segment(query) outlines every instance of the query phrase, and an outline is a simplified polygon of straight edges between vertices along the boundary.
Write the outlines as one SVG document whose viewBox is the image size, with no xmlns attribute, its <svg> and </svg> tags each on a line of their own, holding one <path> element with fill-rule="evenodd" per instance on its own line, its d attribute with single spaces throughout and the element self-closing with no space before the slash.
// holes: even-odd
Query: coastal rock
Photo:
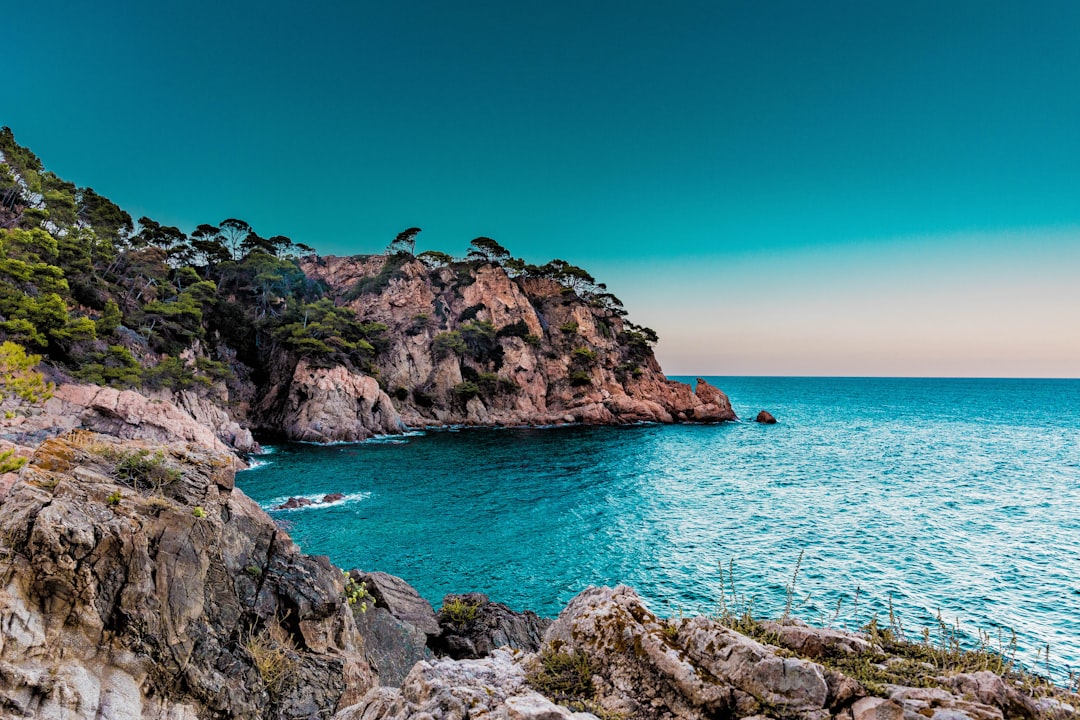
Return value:
<svg viewBox="0 0 1080 720">
<path fill-rule="evenodd" d="M 289 439 L 321 443 L 358 441 L 380 434 L 395 434 L 403 432 L 404 426 L 390 399 L 380 388 L 375 378 L 352 371 L 343 366 L 319 367 L 301 359 L 286 383 L 264 400 L 259 409 L 267 417 L 263 422 L 277 428 Z"/>
<path fill-rule="evenodd" d="M 703 379 L 697 377 L 695 392 L 698 398 L 707 406 L 711 406 L 716 410 L 710 410 L 716 421 L 733 421 L 738 419 L 726 394 Z"/>
<path fill-rule="evenodd" d="M 6 570 L 0 594 L 0 703 L 6 715 L 71 719 L 249 717 L 308 718 L 357 701 L 375 682 L 360 649 L 353 615 L 343 597 L 342 575 L 325 559 L 305 556 L 259 507 L 232 486 L 237 459 L 227 451 L 213 452 L 192 444 L 161 445 L 77 432 L 43 442 L 3 501 L 0 528 Z M 125 457 L 139 458 L 137 475 L 116 473 L 116 464 Z"/>
<path fill-rule="evenodd" d="M 325 494 L 322 499 L 322 503 L 326 504 L 338 502 L 344 499 L 345 495 L 339 492 Z"/>
<path fill-rule="evenodd" d="M 289 497 L 287 501 L 273 508 L 278 510 L 297 509 L 313 505 L 316 503 L 312 500 L 304 497 Z"/>
<path fill-rule="evenodd" d="M 783 622 L 777 621 L 765 621 L 760 624 L 762 628 L 772 639 L 775 644 L 793 651 L 806 658 L 815 659 L 831 656 L 854 655 L 871 651 L 874 647 L 866 638 L 858 634 L 827 628 L 813 628 L 798 620 L 788 620 Z"/>
<path fill-rule="evenodd" d="M 853 720 L 904 720 L 904 710 L 899 704 L 887 699 L 876 697 L 863 697 L 853 704 L 851 710 Z"/>
<path fill-rule="evenodd" d="M 363 640 L 363 651 L 369 665 L 377 676 L 379 686 L 399 687 L 416 662 L 433 659 L 433 653 L 427 646 L 428 636 L 419 628 L 392 615 L 385 607 L 369 606 L 364 612 L 354 612 L 358 631 Z"/>
<path fill-rule="evenodd" d="M 443 601 L 443 608 L 438 615 L 438 622 L 441 632 L 431 643 L 436 652 L 456 659 L 485 657 L 499 647 L 534 652 L 540 648 L 544 632 L 551 623 L 548 619 L 541 618 L 531 611 L 517 613 L 502 603 L 492 602 L 483 593 L 447 594 Z M 448 607 L 465 608 L 465 618 L 448 611 Z"/>
<path fill-rule="evenodd" d="M 103 433 L 124 439 L 134 439 L 165 443 L 193 443 L 217 453 L 258 449 L 248 432 L 202 405 L 189 398 L 189 404 L 202 409 L 202 420 L 198 419 L 185 409 L 163 397 L 150 397 L 138 391 L 82 384 L 62 383 L 57 385 L 52 398 L 23 416 L 0 419 L 0 437 L 20 446 L 31 448 L 48 439 L 79 428 Z M 215 433 L 215 427 L 237 444 L 230 445 Z"/>
<path fill-rule="evenodd" d="M 564 707 L 558 706 L 529 688 L 517 655 L 513 651 L 501 649 L 482 659 L 424 661 L 416 664 L 397 690 L 384 687 L 372 689 L 358 704 L 345 708 L 334 715 L 334 720 L 464 720 L 468 718 L 503 718 L 519 720 L 586 720 L 592 716 L 572 713 Z"/>
<path fill-rule="evenodd" d="M 761 410 L 757 415 L 755 419 L 755 422 L 763 424 L 776 424 L 777 422 L 776 418 L 772 414 L 765 410 Z"/>
<path fill-rule="evenodd" d="M 665 379 L 644 337 L 614 313 L 547 278 L 511 278 L 501 266 L 483 263 L 455 268 L 429 269 L 420 261 L 382 256 L 345 258 L 330 256 L 305 258 L 301 265 L 308 277 L 325 283 L 342 303 L 355 310 L 364 321 L 386 324 L 385 344 L 376 358 L 379 376 L 403 422 L 408 426 L 477 425 L 621 424 L 643 422 L 717 422 L 736 419 L 725 396 L 718 391 L 704 400 L 686 385 Z M 436 338 L 464 331 L 489 333 L 464 350 L 437 350 Z M 390 267 L 396 268 L 379 292 L 353 292 L 360 284 L 383 274 Z M 487 383 L 480 393 L 462 397 L 457 390 L 462 384 L 479 382 Z M 300 402 L 311 403 L 311 398 L 300 393 Z"/>
<path fill-rule="evenodd" d="M 362 582 L 373 599 L 375 606 L 384 608 L 396 618 L 410 624 L 429 636 L 437 636 L 440 632 L 440 626 L 432 606 L 415 589 L 402 579 L 384 572 L 375 572 L 365 573 L 354 570 L 350 573 L 355 581 Z"/>
<path fill-rule="evenodd" d="M 742 717 L 767 709 L 789 717 L 826 718 L 829 690 L 822 667 L 804 660 L 784 657 L 708 618 L 693 618 L 679 623 L 673 631 L 652 614 L 629 587 L 610 588 L 589 588 L 574 598 L 544 635 L 544 648 L 551 652 L 573 652 L 585 654 L 601 682 L 596 682 L 599 702 L 605 709 L 625 711 L 637 718 L 704 718 L 735 713 Z"/>
</svg>

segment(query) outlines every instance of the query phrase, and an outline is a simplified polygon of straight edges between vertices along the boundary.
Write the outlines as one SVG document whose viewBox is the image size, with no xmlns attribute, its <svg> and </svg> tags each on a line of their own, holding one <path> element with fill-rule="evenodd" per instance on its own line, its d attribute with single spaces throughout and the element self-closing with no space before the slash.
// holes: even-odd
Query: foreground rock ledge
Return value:
<svg viewBox="0 0 1080 720">
<path fill-rule="evenodd" d="M 87 719 L 303 718 L 323 716 L 355 701 L 375 683 L 363 655 L 351 610 L 343 598 L 342 574 L 324 558 L 305 556 L 254 502 L 232 487 L 236 458 L 189 445 L 160 446 L 80 432 L 43 442 L 2 502 L 0 521 L 4 567 L 0 603 L 0 717 Z M 286 672 L 276 679 L 273 666 Z"/>
</svg>

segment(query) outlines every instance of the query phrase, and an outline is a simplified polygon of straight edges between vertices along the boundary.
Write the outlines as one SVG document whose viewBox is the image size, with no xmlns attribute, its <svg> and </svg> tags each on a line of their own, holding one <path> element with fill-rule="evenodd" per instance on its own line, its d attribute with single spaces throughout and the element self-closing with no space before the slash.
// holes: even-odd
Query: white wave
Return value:
<svg viewBox="0 0 1080 720">
<path fill-rule="evenodd" d="M 247 470 L 254 470 L 262 468 L 273 464 L 272 461 L 267 460 L 249 459 L 248 464 Z"/>
<path fill-rule="evenodd" d="M 322 501 L 329 493 L 323 493 L 303 495 L 285 495 L 260 503 L 260 507 L 268 511 L 290 511 L 315 510 L 357 502 L 367 499 L 371 495 L 369 491 L 344 494 L 340 499 L 330 502 Z M 308 499 L 312 504 L 296 508 L 281 508 L 290 498 Z"/>
</svg>

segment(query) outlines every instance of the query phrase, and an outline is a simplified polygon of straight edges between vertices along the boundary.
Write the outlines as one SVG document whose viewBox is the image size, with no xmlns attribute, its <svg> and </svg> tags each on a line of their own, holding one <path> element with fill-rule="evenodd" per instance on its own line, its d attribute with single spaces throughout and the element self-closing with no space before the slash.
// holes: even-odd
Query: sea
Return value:
<svg viewBox="0 0 1080 720">
<path fill-rule="evenodd" d="M 307 553 L 325 555 L 341 567 L 384 571 L 405 579 L 438 609 L 445 594 L 478 591 L 513 608 L 552 617 L 588 585 L 631 585 L 660 616 L 753 612 L 758 617 L 795 616 L 813 624 L 856 630 L 875 619 L 920 640 L 926 627 L 932 642 L 957 631 L 966 643 L 983 642 L 1011 654 L 1030 668 L 1061 680 L 1080 667 L 1080 380 L 708 377 L 729 395 L 741 422 L 706 425 L 425 430 L 350 445 L 273 444 L 236 483 L 262 506 Z M 333 492 L 345 497 L 295 510 L 275 510 L 291 496 L 319 500 Z M 752 422 L 762 408 L 779 419 L 774 426 Z"/>
</svg>

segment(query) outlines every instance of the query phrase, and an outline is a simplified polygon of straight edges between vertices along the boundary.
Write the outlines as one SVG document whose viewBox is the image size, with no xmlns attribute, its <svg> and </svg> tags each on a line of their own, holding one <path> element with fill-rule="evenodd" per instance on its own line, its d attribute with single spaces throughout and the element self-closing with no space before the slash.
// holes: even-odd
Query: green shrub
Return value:
<svg viewBox="0 0 1080 720">
<path fill-rule="evenodd" d="M 535 689 L 555 702 L 577 710 L 584 710 L 595 697 L 596 692 L 592 680 L 594 671 L 587 656 L 580 652 L 568 653 L 548 649 L 540 654 L 539 668 L 527 676 L 528 683 Z"/>
<path fill-rule="evenodd" d="M 193 516 L 200 519 L 208 517 L 206 511 L 200 506 L 195 506 L 193 509 Z"/>
<path fill-rule="evenodd" d="M 467 602 L 458 597 L 454 597 L 440 608 L 439 614 L 457 625 L 463 625 L 475 619 L 478 613 L 479 605 Z"/>
<path fill-rule="evenodd" d="M 118 480 L 133 487 L 137 490 L 141 488 L 156 490 L 175 482 L 183 476 L 179 470 L 169 466 L 163 452 L 159 450 L 152 454 L 147 449 L 140 449 L 122 455 L 116 465 L 115 476 Z"/>
<path fill-rule="evenodd" d="M 460 332 L 456 331 L 445 331 L 436 335 L 432 343 L 433 351 L 436 357 L 442 358 L 452 354 L 459 355 L 463 355 L 467 350 L 465 343 L 462 339 Z"/>
<path fill-rule="evenodd" d="M 572 352 L 573 359 L 586 362 L 593 362 L 597 357 L 597 353 L 593 350 L 587 347 L 577 347 Z"/>
<path fill-rule="evenodd" d="M 106 503 L 111 506 L 115 506 L 119 505 L 123 497 L 122 493 L 118 490 L 108 495 L 106 499 Z"/>
<path fill-rule="evenodd" d="M 454 395 L 461 400 L 466 401 L 480 394 L 480 389 L 476 382 L 469 381 L 463 381 L 463 382 L 456 384 L 453 389 Z"/>
<path fill-rule="evenodd" d="M 559 330 L 564 333 L 571 334 L 577 333 L 579 329 L 579 324 L 575 321 L 571 320 L 559 326 Z"/>
<path fill-rule="evenodd" d="M 353 607 L 354 611 L 366 612 L 368 605 L 367 603 L 374 600 L 372 596 L 367 590 L 365 583 L 356 581 L 349 572 L 342 570 L 345 584 L 344 595 L 348 604 Z"/>
</svg>

